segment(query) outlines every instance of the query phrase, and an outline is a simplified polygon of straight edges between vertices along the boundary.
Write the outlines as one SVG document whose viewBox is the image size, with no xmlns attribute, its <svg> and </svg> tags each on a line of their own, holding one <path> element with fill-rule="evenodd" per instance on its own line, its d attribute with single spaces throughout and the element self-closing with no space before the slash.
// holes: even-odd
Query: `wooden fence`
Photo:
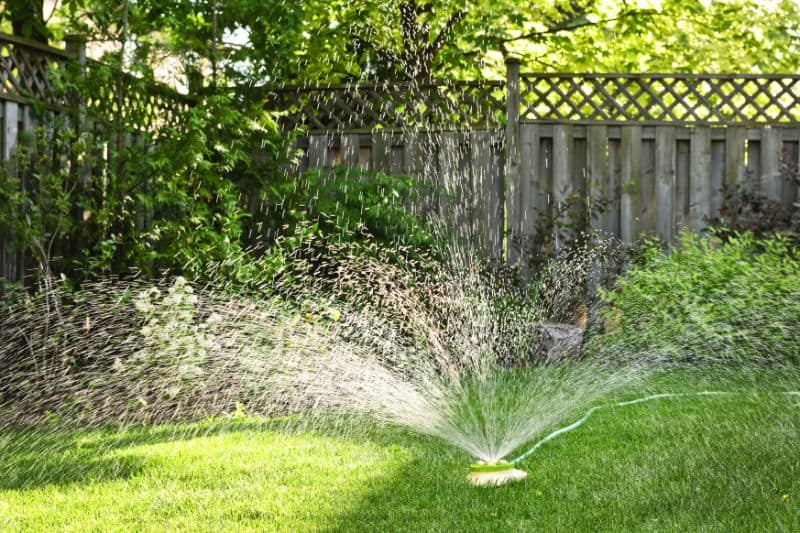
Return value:
<svg viewBox="0 0 800 533">
<path fill-rule="evenodd" d="M 517 262 L 519 243 L 534 241 L 542 220 L 559 220 L 556 244 L 570 222 L 613 236 L 629 244 L 644 232 L 670 243 L 681 229 L 703 230 L 737 189 L 759 195 L 789 211 L 798 203 L 797 170 L 800 159 L 800 75 L 603 74 L 522 74 L 518 62 L 508 61 L 506 82 L 475 82 L 410 85 L 357 85 L 283 89 L 272 102 L 272 108 L 280 111 L 286 128 L 304 126 L 309 129 L 298 145 L 305 151 L 302 168 L 343 165 L 410 174 L 449 188 L 457 197 L 441 203 L 440 215 L 485 252 Z"/>
<path fill-rule="evenodd" d="M 102 147 L 100 154 L 87 154 L 86 160 L 93 160 L 95 165 L 106 166 L 115 164 L 114 155 L 126 147 L 141 147 L 143 151 L 160 125 L 175 122 L 192 103 L 191 99 L 162 86 L 142 80 L 87 58 L 83 38 L 67 37 L 65 51 L 6 34 L 0 34 L 0 164 L 3 168 L 0 179 L 17 174 L 15 155 L 24 142 L 34 142 L 31 138 L 36 131 L 43 132 L 45 145 L 35 148 L 39 150 L 54 150 L 55 138 L 66 131 L 94 147 Z M 0 278 L 13 282 L 22 280 L 36 253 L 20 249 L 11 231 L 0 225 Z M 104 175 L 104 168 L 80 168 L 64 154 L 53 153 L 51 160 L 72 166 L 74 171 Z M 17 175 L 24 190 L 35 190 L 34 176 Z"/>
<path fill-rule="evenodd" d="M 517 244 L 536 239 L 541 220 L 576 221 L 630 243 L 644 231 L 670 242 L 683 227 L 702 230 L 724 205 L 724 190 L 743 189 L 762 195 L 788 210 L 797 207 L 798 187 L 794 180 L 800 160 L 800 75 L 596 74 L 521 74 L 519 62 L 508 61 L 506 80 L 489 81 L 336 85 L 323 87 L 285 88 L 275 92 L 267 106 L 279 113 L 284 129 L 307 128 L 297 145 L 304 153 L 298 169 L 339 165 L 414 175 L 454 193 L 428 199 L 419 209 L 435 212 L 487 255 L 518 261 Z M 138 143 L 161 124 L 174 120 L 191 104 L 191 100 L 87 59 L 80 40 L 69 40 L 65 51 L 0 34 L 0 162 L 13 173 L 13 155 L 24 133 L 42 126 L 53 132 L 66 128 L 111 144 Z M 0 278 L 19 280 L 26 270 L 25 257 L 14 248 L 14 236 L 0 227 Z M 80 75 L 90 90 L 79 95 L 58 82 L 59 73 Z"/>
</svg>

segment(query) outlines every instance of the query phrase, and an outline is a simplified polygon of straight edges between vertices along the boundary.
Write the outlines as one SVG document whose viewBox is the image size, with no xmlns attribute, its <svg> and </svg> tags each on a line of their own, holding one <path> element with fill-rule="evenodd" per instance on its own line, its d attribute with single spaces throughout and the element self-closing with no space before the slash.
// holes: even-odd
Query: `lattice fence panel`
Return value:
<svg viewBox="0 0 800 533">
<path fill-rule="evenodd" d="M 22 101 L 34 99 L 51 106 L 65 105 L 67 101 L 63 91 L 59 91 L 54 82 L 54 73 L 65 69 L 70 59 L 68 55 L 61 51 L 47 47 L 35 48 L 0 38 L 0 95 L 9 99 Z"/>
<path fill-rule="evenodd" d="M 192 100 L 165 87 L 144 81 L 128 74 L 122 74 L 99 63 L 90 61 L 87 65 L 86 72 L 87 91 L 83 99 L 89 114 L 108 122 L 117 122 L 142 131 L 153 131 L 163 125 L 176 123 L 184 112 L 192 105 Z"/>
<path fill-rule="evenodd" d="M 446 82 L 430 84 L 417 84 L 401 83 L 381 85 L 368 85 L 364 84 L 311 88 L 286 88 L 278 90 L 267 106 L 271 109 L 282 113 L 282 126 L 287 129 L 303 126 L 313 130 L 330 130 L 359 129 L 446 126 L 478 127 L 495 126 L 505 122 L 505 90 L 503 82 L 495 81 L 479 82 Z"/>
<path fill-rule="evenodd" d="M 137 78 L 129 74 L 120 72 L 98 62 L 89 60 L 83 70 L 84 81 L 81 94 L 77 94 L 68 83 L 63 83 L 81 71 L 75 60 L 64 51 L 36 44 L 25 44 L 14 38 L 0 36 L 0 97 L 21 102 L 34 102 L 47 107 L 65 111 L 81 105 L 85 107 L 87 115 L 102 122 L 121 125 L 136 131 L 152 131 L 161 125 L 175 123 L 192 104 L 192 100 L 164 86 Z"/>
<path fill-rule="evenodd" d="M 747 123 L 800 123 L 800 76 L 764 75 L 604 74 L 521 74 L 520 79 L 521 120 L 551 120 L 601 122 L 666 122 L 720 124 Z"/>
</svg>

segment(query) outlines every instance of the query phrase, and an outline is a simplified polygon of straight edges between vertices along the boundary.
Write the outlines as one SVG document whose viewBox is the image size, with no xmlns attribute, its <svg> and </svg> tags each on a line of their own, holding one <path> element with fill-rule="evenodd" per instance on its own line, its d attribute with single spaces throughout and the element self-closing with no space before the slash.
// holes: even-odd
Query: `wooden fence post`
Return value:
<svg viewBox="0 0 800 533">
<path fill-rule="evenodd" d="M 86 40 L 84 36 L 75 34 L 65 36 L 66 51 L 76 60 L 78 68 L 78 73 L 84 75 L 87 61 L 86 52 Z M 71 105 L 75 110 L 75 124 L 72 126 L 76 128 L 76 133 L 80 134 L 85 131 L 86 115 L 86 109 L 83 97 L 79 94 L 73 94 Z"/>
<path fill-rule="evenodd" d="M 506 251 L 508 263 L 516 267 L 520 259 L 520 255 L 512 243 L 513 237 L 521 232 L 522 211 L 527 207 L 521 205 L 520 166 L 520 129 L 519 124 L 520 102 L 520 60 L 509 56 L 506 60 L 506 89 L 507 93 L 506 104 L 506 158 L 505 169 L 507 189 L 507 214 L 509 234 L 507 238 Z"/>
</svg>

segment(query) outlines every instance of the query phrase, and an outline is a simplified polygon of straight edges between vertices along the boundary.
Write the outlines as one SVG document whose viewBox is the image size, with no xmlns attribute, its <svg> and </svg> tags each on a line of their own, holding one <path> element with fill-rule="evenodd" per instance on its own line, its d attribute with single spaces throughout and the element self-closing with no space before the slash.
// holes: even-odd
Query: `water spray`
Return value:
<svg viewBox="0 0 800 533">
<path fill-rule="evenodd" d="M 694 396 L 720 396 L 736 394 L 734 392 L 720 391 L 703 391 L 692 393 L 660 393 L 636 399 L 605 405 L 594 406 L 587 410 L 581 418 L 567 426 L 557 429 L 535 443 L 526 451 L 512 460 L 502 460 L 494 462 L 477 461 L 470 465 L 467 479 L 476 486 L 497 486 L 513 481 L 524 479 L 527 473 L 514 467 L 536 452 L 542 445 L 560 435 L 576 429 L 582 425 L 597 411 L 604 408 L 611 408 L 628 406 L 660 399 Z M 787 391 L 779 394 L 791 397 L 800 397 L 800 391 Z"/>
</svg>

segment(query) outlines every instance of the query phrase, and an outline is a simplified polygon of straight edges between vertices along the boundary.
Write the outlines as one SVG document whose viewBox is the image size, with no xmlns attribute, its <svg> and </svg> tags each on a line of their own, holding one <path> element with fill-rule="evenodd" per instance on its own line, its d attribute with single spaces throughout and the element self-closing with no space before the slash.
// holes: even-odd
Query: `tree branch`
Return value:
<svg viewBox="0 0 800 533">
<path fill-rule="evenodd" d="M 635 10 L 619 14 L 618 16 L 608 18 L 595 21 L 591 21 L 584 18 L 579 20 L 575 19 L 564 21 L 541 31 L 529 33 L 514 37 L 504 38 L 488 38 L 495 43 L 508 43 L 523 40 L 536 40 L 546 35 L 559 33 L 563 31 L 572 31 L 580 28 L 596 26 L 630 18 L 645 17 L 651 17 L 659 14 L 654 10 L 649 9 L 645 10 Z"/>
<path fill-rule="evenodd" d="M 453 14 L 433 41 L 426 46 L 423 51 L 423 56 L 429 58 L 438 53 L 452 34 L 456 25 L 462 21 L 468 14 L 468 10 L 463 8 Z"/>
</svg>

